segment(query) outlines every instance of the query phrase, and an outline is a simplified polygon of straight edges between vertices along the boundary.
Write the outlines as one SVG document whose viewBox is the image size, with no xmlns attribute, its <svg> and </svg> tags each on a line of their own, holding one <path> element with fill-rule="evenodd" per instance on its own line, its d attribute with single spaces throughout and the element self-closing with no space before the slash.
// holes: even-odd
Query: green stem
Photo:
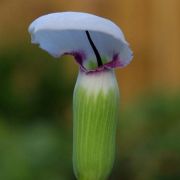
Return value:
<svg viewBox="0 0 180 180">
<path fill-rule="evenodd" d="M 113 86 L 106 91 L 103 90 L 104 86 L 100 87 L 100 89 L 92 88 L 92 92 L 87 90 L 86 87 L 82 86 L 81 81 L 77 84 L 74 92 L 73 107 L 74 112 L 73 127 L 73 159 L 74 169 L 76 176 L 78 180 L 106 180 L 113 166 L 115 150 L 115 146 L 116 128 L 118 115 L 119 103 L 119 95 L 117 85 L 115 80 L 114 88 Z M 109 86 L 110 81 L 114 81 L 114 76 L 105 82 Z M 108 75 L 112 75 L 111 73 Z M 104 78 L 104 76 L 101 77 Z M 104 81 L 104 79 L 101 80 Z"/>
</svg>

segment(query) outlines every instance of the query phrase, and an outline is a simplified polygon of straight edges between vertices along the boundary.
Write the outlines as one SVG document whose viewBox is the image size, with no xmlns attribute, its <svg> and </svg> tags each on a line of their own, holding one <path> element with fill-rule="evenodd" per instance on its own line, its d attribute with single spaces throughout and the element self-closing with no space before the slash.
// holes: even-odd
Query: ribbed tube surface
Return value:
<svg viewBox="0 0 180 180">
<path fill-rule="evenodd" d="M 118 116 L 119 106 L 119 93 L 117 83 L 113 72 L 102 72 L 99 74 L 91 75 L 87 75 L 80 73 L 79 76 L 84 76 L 85 80 L 80 77 L 78 79 L 74 93 L 73 106 L 74 119 L 73 120 L 73 163 L 75 174 L 78 180 L 106 180 L 113 166 L 115 150 L 116 128 Z M 89 91 L 88 87 L 85 87 L 82 81 L 86 80 L 92 83 L 90 87 L 93 83 L 94 78 L 94 87 Z M 99 84 L 97 84 L 97 80 L 99 77 Z M 106 73 L 105 76 L 101 73 Z"/>
</svg>

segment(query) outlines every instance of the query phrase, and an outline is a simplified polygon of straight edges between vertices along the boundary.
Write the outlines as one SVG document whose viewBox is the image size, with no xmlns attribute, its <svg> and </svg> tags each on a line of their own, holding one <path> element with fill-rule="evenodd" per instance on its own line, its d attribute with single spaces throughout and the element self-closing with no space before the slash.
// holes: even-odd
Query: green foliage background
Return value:
<svg viewBox="0 0 180 180">
<path fill-rule="evenodd" d="M 76 77 L 72 77 L 75 80 L 69 81 L 67 74 L 71 69 L 67 70 L 67 61 L 58 61 L 54 60 L 48 55 L 37 48 L 29 49 L 22 45 L 17 46 L 0 52 L 0 179 L 5 180 L 32 180 L 36 179 L 43 180 L 74 180 L 71 160 L 72 152 L 72 95 Z M 147 92 L 143 97 L 122 109 L 119 123 L 117 140 L 118 144 L 117 149 L 117 158 L 112 175 L 110 179 L 115 180 L 121 179 L 128 180 L 176 180 L 180 179 L 179 169 L 180 157 L 179 153 L 180 151 L 179 135 L 180 129 L 180 94 L 171 96 L 164 92 L 151 94 Z"/>
</svg>

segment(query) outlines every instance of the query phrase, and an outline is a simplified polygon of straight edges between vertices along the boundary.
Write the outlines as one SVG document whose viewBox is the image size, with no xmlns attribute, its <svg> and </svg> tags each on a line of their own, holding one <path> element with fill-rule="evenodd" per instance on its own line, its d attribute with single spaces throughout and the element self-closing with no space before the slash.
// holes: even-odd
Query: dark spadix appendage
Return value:
<svg viewBox="0 0 180 180">
<path fill-rule="evenodd" d="M 85 31 L 90 44 L 95 54 L 97 61 L 98 67 L 102 66 L 103 64 L 99 53 L 95 45 L 92 40 L 88 31 Z"/>
</svg>

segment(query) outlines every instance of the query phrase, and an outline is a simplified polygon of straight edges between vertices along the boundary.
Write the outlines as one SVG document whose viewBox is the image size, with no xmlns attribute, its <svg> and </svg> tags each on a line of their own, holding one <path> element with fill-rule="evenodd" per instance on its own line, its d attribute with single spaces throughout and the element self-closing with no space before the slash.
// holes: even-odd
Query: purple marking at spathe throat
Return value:
<svg viewBox="0 0 180 180">
<path fill-rule="evenodd" d="M 102 65 L 102 66 L 95 68 L 97 69 L 86 70 L 88 69 L 83 70 L 85 69 L 81 69 L 81 71 L 86 73 L 89 74 L 99 73 L 100 72 L 105 71 L 116 68 L 120 67 L 124 67 L 125 64 L 121 62 L 121 60 L 119 56 L 119 54 L 114 54 L 112 59 L 111 61 L 107 63 Z"/>
<path fill-rule="evenodd" d="M 118 67 L 123 67 L 124 65 L 121 61 L 120 56 L 119 58 L 119 54 L 114 54 L 112 60 L 109 62 L 105 64 L 104 63 L 104 67 L 108 68 L 112 68 L 110 69 Z"/>
<path fill-rule="evenodd" d="M 68 52 L 63 54 L 66 55 L 72 55 L 75 59 L 76 61 L 85 72 L 86 70 L 87 69 L 83 66 L 83 62 L 86 58 L 86 57 L 85 53 L 81 51 L 77 52 L 73 51 L 74 52 Z"/>
<path fill-rule="evenodd" d="M 105 71 L 109 69 L 113 69 L 119 67 L 123 67 L 124 65 L 121 61 L 119 55 L 120 54 L 114 54 L 112 60 L 107 63 L 102 65 L 103 66 L 98 67 L 95 69 L 87 69 L 87 68 L 83 66 L 83 62 L 86 60 L 86 56 L 84 52 L 80 51 L 78 52 L 72 52 L 64 53 L 64 55 L 71 55 L 75 58 L 76 62 L 80 65 L 80 69 L 81 71 L 86 73 L 88 74 L 101 72 L 105 70 Z"/>
</svg>

